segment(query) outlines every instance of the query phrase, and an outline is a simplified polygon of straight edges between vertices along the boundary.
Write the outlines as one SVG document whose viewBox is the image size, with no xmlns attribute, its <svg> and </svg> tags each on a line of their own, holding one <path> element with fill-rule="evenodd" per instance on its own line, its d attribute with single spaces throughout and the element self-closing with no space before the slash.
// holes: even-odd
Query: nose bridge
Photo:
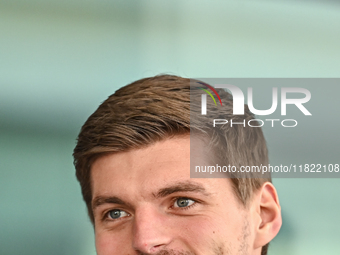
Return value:
<svg viewBox="0 0 340 255">
<path fill-rule="evenodd" d="M 171 233 L 169 226 L 169 220 L 167 215 L 158 208 L 151 205 L 144 204 L 139 208 L 135 211 L 134 223 L 133 228 L 133 241 L 132 239 L 134 249 L 142 252 L 151 254 L 159 251 L 165 248 L 172 240 Z"/>
</svg>

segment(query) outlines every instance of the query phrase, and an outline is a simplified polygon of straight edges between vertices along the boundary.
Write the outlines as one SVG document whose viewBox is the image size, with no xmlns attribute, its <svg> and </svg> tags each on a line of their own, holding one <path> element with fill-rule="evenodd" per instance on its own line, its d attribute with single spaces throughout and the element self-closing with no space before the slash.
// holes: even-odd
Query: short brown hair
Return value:
<svg viewBox="0 0 340 255">
<path fill-rule="evenodd" d="M 91 204 L 92 196 L 90 176 L 91 166 L 93 161 L 104 154 L 130 150 L 143 147 L 167 138 L 192 132 L 207 134 L 208 127 L 203 125 L 204 121 L 190 121 L 190 79 L 169 75 L 160 75 L 155 77 L 145 78 L 134 82 L 118 90 L 99 106 L 97 110 L 90 116 L 82 127 L 73 153 L 77 179 L 80 183 L 83 197 L 86 204 L 91 221 L 94 222 Z M 237 125 L 231 128 L 225 125 L 217 133 L 209 134 L 216 143 L 217 147 L 224 148 L 224 152 L 217 155 L 217 159 L 237 165 L 264 165 L 268 164 L 268 155 L 265 140 L 261 128 L 253 128 Z M 271 181 L 270 176 L 266 178 L 257 178 L 250 174 L 244 178 L 231 178 L 235 194 L 245 206 L 250 199 L 254 191 L 260 188 L 264 182 Z M 232 95 L 222 90 L 218 90 L 225 107 L 220 109 L 222 116 L 231 118 L 235 121 L 243 119 L 249 120 L 255 118 L 245 105 L 245 114 L 241 116 L 232 116 Z M 267 245 L 262 248 L 262 255 L 266 254 Z M 197 87 L 203 86 L 197 81 Z M 216 106 L 208 103 L 211 108 Z"/>
</svg>

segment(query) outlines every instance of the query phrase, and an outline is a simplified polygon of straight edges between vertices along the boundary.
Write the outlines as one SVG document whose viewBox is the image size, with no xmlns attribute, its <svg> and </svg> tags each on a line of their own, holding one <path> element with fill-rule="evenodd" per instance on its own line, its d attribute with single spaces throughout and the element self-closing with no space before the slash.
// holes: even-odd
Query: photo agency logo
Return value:
<svg viewBox="0 0 340 255">
<path fill-rule="evenodd" d="M 230 84 L 209 84 L 201 82 L 197 83 L 204 85 L 206 88 L 199 88 L 206 93 L 201 93 L 201 115 L 207 115 L 209 112 L 207 101 L 207 94 L 212 99 L 216 107 L 218 105 L 213 94 L 207 89 L 210 89 L 217 97 L 220 103 L 219 107 L 223 107 L 223 102 L 216 89 L 223 89 L 227 91 L 232 95 L 233 101 L 233 115 L 244 115 L 244 105 L 247 104 L 250 111 L 257 116 L 265 116 L 260 119 L 257 118 L 246 121 L 245 119 L 242 121 L 233 122 L 233 119 L 228 119 L 214 118 L 212 122 L 212 126 L 215 127 L 219 125 L 240 125 L 252 127 L 261 127 L 267 124 L 273 127 L 279 123 L 283 127 L 296 127 L 298 123 L 297 119 L 287 118 L 270 118 L 271 115 L 280 111 L 280 116 L 287 116 L 287 106 L 292 105 L 298 109 L 303 115 L 308 116 L 312 115 L 305 105 L 311 98 L 311 93 L 308 89 L 300 87 L 271 87 L 271 99 L 265 98 L 267 100 L 271 100 L 271 105 L 269 109 L 257 109 L 254 105 L 254 98 L 253 87 L 247 87 L 247 102 L 245 102 L 245 96 L 242 90 L 238 86 Z M 288 97 L 288 95 L 295 95 L 297 98 Z M 264 101 L 264 98 L 259 99 Z"/>
<path fill-rule="evenodd" d="M 338 95 L 340 79 L 336 78 L 203 78 L 190 80 L 190 125 L 192 137 L 190 141 L 190 173 L 192 178 L 262 178 L 269 174 L 273 177 L 294 178 L 317 177 L 324 178 L 333 177 L 340 178 L 339 171 L 339 141 L 337 131 L 340 124 L 340 118 L 333 118 L 338 115 L 339 104 Z M 266 143 L 273 155 L 268 164 Z M 201 131 L 205 134 L 203 139 L 197 135 L 197 131 Z M 320 148 L 322 148 L 324 157 L 320 157 Z"/>
</svg>

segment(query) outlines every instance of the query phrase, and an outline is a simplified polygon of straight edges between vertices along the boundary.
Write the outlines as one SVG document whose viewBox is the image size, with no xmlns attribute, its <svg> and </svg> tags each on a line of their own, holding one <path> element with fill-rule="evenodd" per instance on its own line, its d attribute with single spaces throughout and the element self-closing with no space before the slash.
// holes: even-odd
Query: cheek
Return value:
<svg viewBox="0 0 340 255">
<path fill-rule="evenodd" d="M 176 229 L 176 236 L 184 243 L 188 246 L 195 249 L 199 247 L 202 252 L 204 249 L 208 249 L 215 243 L 220 243 L 225 241 L 226 239 L 228 231 L 233 232 L 228 229 L 228 225 L 220 221 L 216 218 L 214 218 L 207 216 L 197 216 L 193 217 L 186 217 L 178 221 L 176 224 L 178 226 Z"/>
<path fill-rule="evenodd" d="M 194 247 L 211 247 L 211 245 L 215 243 L 219 243 L 224 244 L 230 246 L 230 243 L 235 244 L 241 241 L 243 234 L 243 226 L 247 220 L 244 214 L 230 214 L 218 215 L 214 214 L 207 216 L 185 217 L 180 221 L 176 223 L 177 226 L 176 231 L 178 235 L 183 240 L 191 246 Z"/>
<path fill-rule="evenodd" d="M 95 235 L 95 244 L 97 252 L 97 255 L 102 255 L 121 254 L 128 254 L 127 248 L 131 246 L 131 242 L 128 242 L 130 239 L 126 236 L 108 231 L 105 231 L 101 232 L 96 232 Z"/>
</svg>

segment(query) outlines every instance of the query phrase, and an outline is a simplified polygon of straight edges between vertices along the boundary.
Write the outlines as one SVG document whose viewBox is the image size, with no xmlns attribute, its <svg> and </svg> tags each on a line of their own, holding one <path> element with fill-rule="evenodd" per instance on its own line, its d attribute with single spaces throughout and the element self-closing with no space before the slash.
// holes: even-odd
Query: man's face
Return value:
<svg viewBox="0 0 340 255">
<path fill-rule="evenodd" d="M 187 255 L 254 254 L 254 225 L 251 209 L 246 209 L 237 199 L 233 192 L 231 183 L 229 179 L 190 179 L 190 141 L 189 136 L 168 139 L 144 148 L 103 156 L 96 160 L 92 166 L 91 173 L 93 198 L 92 202 L 95 222 L 95 232 L 97 255 L 131 255 L 142 254 L 173 255 Z M 256 254 L 261 250 L 257 249 Z"/>
</svg>

